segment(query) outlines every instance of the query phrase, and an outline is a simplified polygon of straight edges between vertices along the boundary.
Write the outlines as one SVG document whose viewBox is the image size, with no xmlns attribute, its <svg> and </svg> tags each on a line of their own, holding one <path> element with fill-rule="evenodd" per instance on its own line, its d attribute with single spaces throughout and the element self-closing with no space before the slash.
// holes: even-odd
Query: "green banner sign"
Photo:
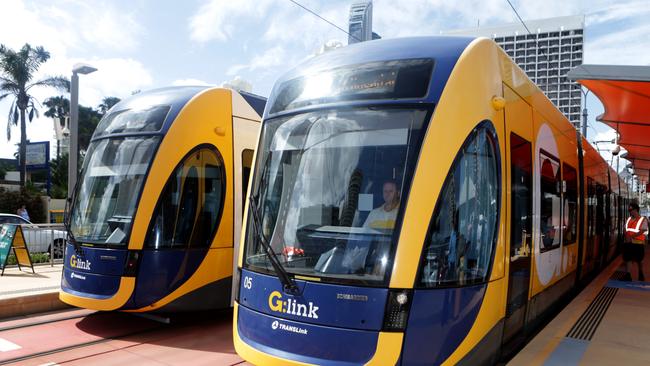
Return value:
<svg viewBox="0 0 650 366">
<path fill-rule="evenodd" d="M 13 239 L 17 228 L 17 226 L 15 225 L 4 224 L 0 226 L 0 266 L 4 272 L 4 270 L 8 257 L 12 248 Z"/>
<path fill-rule="evenodd" d="M 25 240 L 21 226 L 10 224 L 4 224 L 0 226 L 0 268 L 1 270 L 0 275 L 3 275 L 11 249 L 16 257 L 16 262 L 20 271 L 22 271 L 24 266 L 32 269 L 32 273 L 35 273 L 31 259 Z"/>
</svg>

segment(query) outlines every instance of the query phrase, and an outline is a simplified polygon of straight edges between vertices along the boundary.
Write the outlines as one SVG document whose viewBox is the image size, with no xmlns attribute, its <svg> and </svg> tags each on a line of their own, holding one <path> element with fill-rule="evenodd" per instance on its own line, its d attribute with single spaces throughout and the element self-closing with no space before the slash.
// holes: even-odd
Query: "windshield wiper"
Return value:
<svg viewBox="0 0 650 366">
<path fill-rule="evenodd" d="M 252 214 L 254 231 L 258 240 L 261 244 L 267 257 L 270 261 L 272 266 L 281 282 L 283 286 L 284 291 L 291 294 L 299 294 L 300 290 L 292 277 L 290 277 L 286 270 L 279 261 L 275 253 L 262 231 L 262 223 L 260 219 L 257 205 L 254 197 L 250 196 L 249 202 Z"/>
<path fill-rule="evenodd" d="M 74 207 L 74 201 L 76 198 L 77 193 L 77 189 L 80 183 L 80 179 L 76 179 L 72 192 L 69 193 L 70 198 L 66 198 L 64 210 L 64 219 L 63 221 L 67 236 L 68 241 L 72 243 L 75 250 L 75 253 L 80 254 L 81 250 L 81 246 L 76 239 L 71 229 L 72 211 Z M 81 173 L 78 177 L 84 177 Z"/>
</svg>

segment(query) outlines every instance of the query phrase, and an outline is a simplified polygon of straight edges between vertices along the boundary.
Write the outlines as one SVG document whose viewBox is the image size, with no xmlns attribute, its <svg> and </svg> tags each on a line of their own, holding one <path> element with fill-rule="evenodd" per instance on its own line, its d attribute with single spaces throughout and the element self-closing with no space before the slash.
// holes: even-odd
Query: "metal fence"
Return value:
<svg viewBox="0 0 650 366">
<path fill-rule="evenodd" d="M 63 224 L 22 224 L 21 226 L 27 248 L 31 254 L 42 253 L 48 255 L 49 262 L 52 266 L 56 263 L 62 263 L 64 258 L 64 253 L 67 235 Z"/>
</svg>

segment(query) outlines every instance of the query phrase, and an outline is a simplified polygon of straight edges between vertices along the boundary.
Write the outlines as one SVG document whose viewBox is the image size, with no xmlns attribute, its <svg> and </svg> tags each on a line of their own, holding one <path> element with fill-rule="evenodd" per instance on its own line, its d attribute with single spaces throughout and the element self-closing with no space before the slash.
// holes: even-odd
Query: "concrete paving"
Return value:
<svg viewBox="0 0 650 366">
<path fill-rule="evenodd" d="M 4 275 L 0 277 L 0 319 L 5 319 L 15 317 L 26 316 L 31 314 L 51 311 L 69 307 L 58 300 L 58 293 L 60 288 L 61 274 L 63 268 L 63 264 L 57 264 L 53 266 L 47 265 L 38 265 L 34 266 L 35 274 L 29 269 L 23 268 L 23 272 L 16 267 L 10 267 L 5 269 Z"/>
<path fill-rule="evenodd" d="M 536 336 L 508 365 L 516 366 L 520 365 L 524 366 L 536 365 L 544 366 L 559 365 L 567 366 L 578 365 L 650 365 L 650 282 L 633 281 L 625 282 L 616 279 L 623 269 L 620 256 L 598 276 Z M 644 271 L 646 275 L 650 274 L 650 249 L 647 248 L 644 263 Z M 636 265 L 632 265 L 632 278 L 637 279 Z M 580 320 L 586 320 L 585 325 L 577 326 Z M 573 332 L 574 329 L 587 331 L 583 332 Z M 609 300 L 597 301 L 597 297 Z"/>
</svg>

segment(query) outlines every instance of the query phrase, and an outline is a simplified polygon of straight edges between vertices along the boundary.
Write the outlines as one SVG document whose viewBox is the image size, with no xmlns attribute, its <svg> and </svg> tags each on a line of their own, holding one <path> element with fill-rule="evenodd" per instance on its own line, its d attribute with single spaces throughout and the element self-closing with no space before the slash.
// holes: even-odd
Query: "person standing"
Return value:
<svg viewBox="0 0 650 366">
<path fill-rule="evenodd" d="M 648 220 L 639 214 L 639 206 L 635 201 L 629 204 L 628 210 L 631 216 L 627 219 L 625 226 L 625 241 L 623 249 L 623 259 L 625 263 L 626 276 L 626 280 L 631 280 L 631 276 L 629 266 L 629 262 L 632 261 L 637 264 L 638 272 L 638 281 L 645 281 L 642 265 L 644 257 L 646 239 L 648 235 Z"/>
<path fill-rule="evenodd" d="M 23 204 L 17 211 L 17 215 L 28 221 L 31 221 L 27 210 L 25 205 Z"/>
</svg>

